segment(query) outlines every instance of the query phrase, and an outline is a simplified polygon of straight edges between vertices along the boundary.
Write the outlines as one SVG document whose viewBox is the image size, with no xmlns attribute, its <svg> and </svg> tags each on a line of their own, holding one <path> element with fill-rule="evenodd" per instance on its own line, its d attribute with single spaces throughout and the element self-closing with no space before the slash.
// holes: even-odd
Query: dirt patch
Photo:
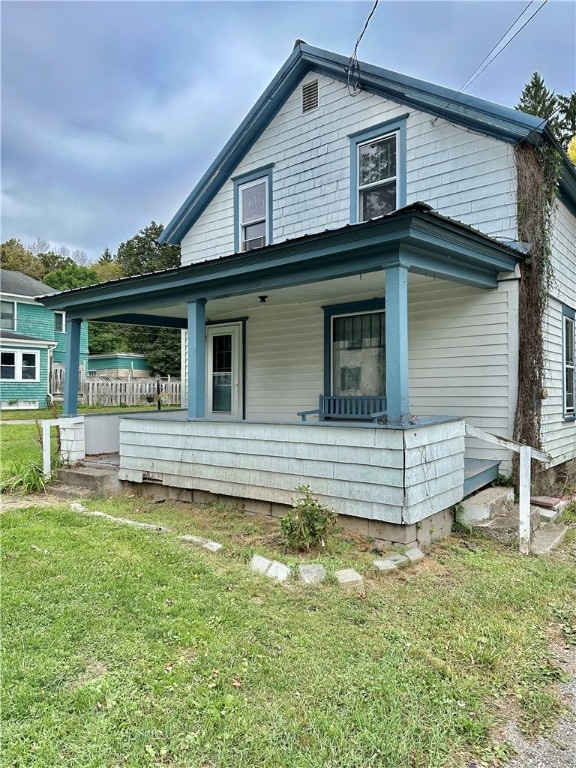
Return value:
<svg viewBox="0 0 576 768">
<path fill-rule="evenodd" d="M 0 511 L 3 512 L 17 509 L 21 509 L 33 507 L 68 505 L 68 502 L 59 497 L 46 493 L 36 493 L 38 494 L 18 495 L 4 494 L 0 496 Z"/>
<path fill-rule="evenodd" d="M 84 686 L 90 683 L 96 682 L 106 675 L 108 671 L 108 667 L 104 662 L 98 661 L 92 661 L 86 665 L 85 670 L 72 682 L 70 687 L 75 690 Z"/>
</svg>

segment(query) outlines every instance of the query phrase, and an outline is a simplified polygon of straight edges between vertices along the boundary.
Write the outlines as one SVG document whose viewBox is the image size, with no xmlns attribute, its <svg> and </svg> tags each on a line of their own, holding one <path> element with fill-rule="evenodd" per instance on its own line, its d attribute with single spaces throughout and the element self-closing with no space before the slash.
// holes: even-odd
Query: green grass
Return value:
<svg viewBox="0 0 576 768">
<path fill-rule="evenodd" d="M 52 408 L 45 408 L 33 410 L 17 410 L 5 409 L 0 411 L 2 421 L 7 421 L 37 419 L 48 419 L 62 416 L 63 410 L 63 405 L 59 402 L 56 406 L 56 416 Z M 99 405 L 95 406 L 81 405 L 78 408 L 79 415 L 101 413 L 130 412 L 134 411 L 136 412 L 157 411 L 157 405 L 144 404 L 133 406 L 103 406 Z M 177 410 L 181 406 L 163 405 L 161 410 Z"/>
<path fill-rule="evenodd" d="M 136 499 L 90 502 L 93 508 L 142 520 L 169 524 L 178 531 L 216 536 L 227 548 L 217 556 L 182 544 L 174 536 L 148 533 L 72 513 L 65 506 L 5 511 L 2 517 L 3 635 L 3 762 L 15 768 L 163 766 L 237 768 L 368 768 L 375 765 L 398 768 L 458 768 L 473 756 L 479 759 L 507 752 L 489 739 L 503 712 L 513 711 L 529 731 L 559 711 L 550 683 L 562 676 L 550 659 L 550 631 L 565 641 L 575 625 L 576 575 L 572 558 L 527 558 L 482 540 L 452 540 L 434 547 L 425 562 L 384 578 L 368 578 L 365 599 L 340 591 L 332 582 L 316 587 L 282 585 L 252 574 L 245 563 L 253 549 L 286 559 L 273 521 L 240 515 L 222 507 L 208 509 Z M 330 569 L 346 563 L 365 571 L 371 555 L 352 538 L 339 537 L 322 557 Z"/>
<path fill-rule="evenodd" d="M 42 469 L 42 450 L 39 430 L 36 424 L 1 424 L 0 429 L 0 491 L 28 493 L 42 489 L 44 485 Z M 52 459 L 56 460 L 57 449 L 56 428 L 51 428 Z"/>
</svg>

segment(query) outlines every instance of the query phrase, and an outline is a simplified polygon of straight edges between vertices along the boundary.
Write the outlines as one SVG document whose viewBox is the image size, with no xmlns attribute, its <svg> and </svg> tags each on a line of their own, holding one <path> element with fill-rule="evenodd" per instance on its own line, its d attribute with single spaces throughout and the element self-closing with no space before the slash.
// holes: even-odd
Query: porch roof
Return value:
<svg viewBox="0 0 576 768">
<path fill-rule="evenodd" d="M 92 318 L 106 321 L 186 327 L 181 318 L 154 315 L 154 310 L 199 299 L 214 300 L 379 271 L 401 266 L 412 272 L 487 288 L 496 287 L 498 273 L 512 271 L 523 256 L 516 249 L 498 242 L 468 226 L 439 214 L 423 203 L 416 203 L 377 219 L 282 242 L 248 252 L 231 254 L 220 258 L 45 296 L 40 299 L 45 306 L 66 311 L 69 318 Z"/>
</svg>

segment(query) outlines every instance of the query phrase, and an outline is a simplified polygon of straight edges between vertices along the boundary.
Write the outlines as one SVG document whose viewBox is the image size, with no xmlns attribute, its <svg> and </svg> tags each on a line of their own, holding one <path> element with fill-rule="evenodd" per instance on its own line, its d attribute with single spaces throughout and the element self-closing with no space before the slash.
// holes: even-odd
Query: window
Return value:
<svg viewBox="0 0 576 768">
<path fill-rule="evenodd" d="M 325 317 L 325 394 L 331 395 L 364 396 L 380 396 L 386 394 L 385 358 L 385 316 L 383 298 L 342 305 L 324 307 Z"/>
<path fill-rule="evenodd" d="M 576 393 L 576 345 L 575 322 L 576 312 L 564 306 L 563 311 L 563 380 L 564 402 L 564 413 L 567 418 L 574 418 L 576 415 L 575 402 Z"/>
<path fill-rule="evenodd" d="M 403 117 L 351 136 L 351 222 L 361 222 L 390 213 L 405 205 L 405 133 L 407 115 Z"/>
<path fill-rule="evenodd" d="M 34 351 L 30 352 L 17 350 L 3 350 L 0 354 L 0 379 L 10 381 L 39 381 L 38 352 Z"/>
<path fill-rule="evenodd" d="M 54 314 L 54 331 L 57 333 L 61 333 L 65 332 L 65 312 L 55 311 Z"/>
<path fill-rule="evenodd" d="M 9 330 L 16 331 L 16 303 L 11 301 L 2 300 L 0 310 L 0 327 L 5 330 Z"/>
<path fill-rule="evenodd" d="M 266 246 L 272 242 L 272 166 L 251 173 L 243 175 L 234 179 L 235 217 L 235 252 L 242 252 L 249 251 Z"/>
</svg>

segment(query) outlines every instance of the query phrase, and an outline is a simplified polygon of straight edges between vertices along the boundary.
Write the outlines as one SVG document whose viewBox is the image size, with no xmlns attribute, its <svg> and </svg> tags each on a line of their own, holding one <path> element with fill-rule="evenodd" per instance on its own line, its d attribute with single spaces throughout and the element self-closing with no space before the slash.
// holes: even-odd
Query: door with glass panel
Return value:
<svg viewBox="0 0 576 768">
<path fill-rule="evenodd" d="M 381 310 L 367 313 L 336 316 L 332 318 L 332 395 L 357 396 L 386 395 L 385 367 L 385 315 Z"/>
<path fill-rule="evenodd" d="M 208 327 L 207 332 L 207 414 L 214 417 L 236 419 L 242 419 L 242 345 L 241 323 Z"/>
</svg>

